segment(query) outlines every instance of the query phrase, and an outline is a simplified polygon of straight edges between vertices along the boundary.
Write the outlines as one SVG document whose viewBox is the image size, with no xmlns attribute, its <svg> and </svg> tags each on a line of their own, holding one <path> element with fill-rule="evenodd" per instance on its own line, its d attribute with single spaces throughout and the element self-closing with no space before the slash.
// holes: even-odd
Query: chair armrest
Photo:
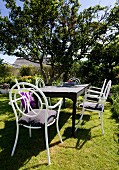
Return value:
<svg viewBox="0 0 119 170">
<path fill-rule="evenodd" d="M 88 89 L 87 92 L 88 93 L 92 93 L 101 94 L 101 92 L 93 90 Z"/>
<path fill-rule="evenodd" d="M 90 89 L 100 90 L 102 89 L 94 86 L 90 86 L 89 90 Z"/>
<path fill-rule="evenodd" d="M 102 96 L 99 96 L 99 95 L 90 95 L 90 94 L 85 94 L 85 96 L 84 96 L 84 101 L 88 101 L 89 100 L 93 101 L 93 102 L 97 102 L 101 104 L 104 104 L 106 102 L 106 98 Z M 97 99 L 97 101 L 94 100 L 94 99 Z M 88 98 L 90 98 L 88 99 Z M 92 99 L 92 100 L 91 99 Z"/>
<path fill-rule="evenodd" d="M 53 109 L 57 107 L 62 105 L 63 101 L 63 99 L 60 99 L 55 105 L 47 107 L 50 109 Z"/>
<path fill-rule="evenodd" d="M 99 99 L 100 99 L 102 98 L 98 95 L 85 94 L 84 98 L 87 99 L 88 97 L 94 99 L 94 98 Z"/>
</svg>

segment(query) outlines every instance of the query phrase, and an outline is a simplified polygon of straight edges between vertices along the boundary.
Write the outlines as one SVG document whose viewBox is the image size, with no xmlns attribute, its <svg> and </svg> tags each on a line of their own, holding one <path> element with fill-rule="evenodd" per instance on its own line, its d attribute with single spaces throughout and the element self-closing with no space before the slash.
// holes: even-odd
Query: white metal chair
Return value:
<svg viewBox="0 0 119 170">
<path fill-rule="evenodd" d="M 104 106 L 105 104 L 110 91 L 111 85 L 111 80 L 109 80 L 105 88 L 104 89 L 104 93 L 103 91 L 102 96 L 98 96 L 87 93 L 87 91 L 86 91 L 83 99 L 83 103 L 80 104 L 80 107 L 82 107 L 81 115 L 79 120 L 78 123 L 77 127 L 76 127 L 75 131 L 77 130 L 80 124 L 84 114 L 85 110 L 98 112 L 101 124 L 102 132 L 102 134 L 104 134 L 103 119 Z M 93 99 L 95 98 L 94 97 L 98 99 L 97 101 Z"/>
<path fill-rule="evenodd" d="M 29 129 L 29 134 L 31 138 L 31 129 L 34 129 L 45 128 L 45 137 L 47 154 L 48 160 L 48 164 L 50 164 L 51 163 L 50 158 L 49 148 L 48 139 L 48 126 L 49 126 L 56 122 L 56 127 L 59 138 L 62 144 L 62 141 L 63 143 L 59 130 L 59 126 L 58 124 L 60 111 L 62 104 L 62 99 L 61 99 L 53 106 L 49 106 L 48 103 L 47 99 L 45 95 L 41 90 L 41 89 L 34 85 L 26 82 L 17 82 L 10 90 L 9 94 L 10 104 L 11 105 L 15 115 L 16 121 L 16 135 L 14 145 L 12 151 L 11 156 L 13 156 L 15 151 L 18 139 L 19 131 L 19 126 L 21 125 Z M 39 106 L 36 107 L 36 103 L 33 101 L 36 101 L 40 103 Z M 24 108 L 25 109 L 21 109 L 21 103 Z M 45 106 L 44 104 L 45 102 Z"/>
<path fill-rule="evenodd" d="M 75 77 L 71 78 L 70 79 L 70 80 L 76 82 L 76 86 L 77 85 L 81 84 L 80 79 Z"/>
<path fill-rule="evenodd" d="M 42 88 L 40 87 L 45 87 L 45 83 L 42 78 L 38 77 L 37 79 L 36 77 L 36 82 L 35 83 L 37 87 Z M 49 105 L 51 105 L 51 98 L 49 97 L 47 97 Z"/>
</svg>

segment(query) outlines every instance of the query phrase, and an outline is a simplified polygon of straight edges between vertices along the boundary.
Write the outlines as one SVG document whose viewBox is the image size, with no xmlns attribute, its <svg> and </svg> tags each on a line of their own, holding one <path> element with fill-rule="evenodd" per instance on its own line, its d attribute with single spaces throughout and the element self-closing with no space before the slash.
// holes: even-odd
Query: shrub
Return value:
<svg viewBox="0 0 119 170">
<path fill-rule="evenodd" d="M 12 67 L 7 65 L 8 64 L 0 64 L 0 77 L 2 81 L 2 82 L 6 82 L 6 79 L 9 75 L 10 77 L 12 73 L 11 70 Z"/>
<path fill-rule="evenodd" d="M 19 71 L 20 72 L 20 76 L 23 76 L 21 77 L 26 76 L 30 76 L 34 75 L 34 71 L 33 66 L 25 66 L 25 65 L 21 67 Z"/>
<path fill-rule="evenodd" d="M 17 78 L 18 82 L 26 82 L 34 84 L 35 82 L 35 76 L 22 76 L 24 77 L 21 76 Z"/>
<path fill-rule="evenodd" d="M 112 100 L 112 105 L 113 115 L 118 117 L 119 119 L 119 85 L 113 85 L 111 89 L 111 96 L 110 96 Z"/>
</svg>

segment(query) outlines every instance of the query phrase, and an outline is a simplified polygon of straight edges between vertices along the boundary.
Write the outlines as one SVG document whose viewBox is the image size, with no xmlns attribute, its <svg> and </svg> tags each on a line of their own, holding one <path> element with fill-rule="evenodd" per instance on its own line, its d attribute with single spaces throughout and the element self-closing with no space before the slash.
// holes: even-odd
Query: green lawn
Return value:
<svg viewBox="0 0 119 170">
<path fill-rule="evenodd" d="M 97 113 L 92 113 L 86 112 L 82 124 L 75 134 L 75 138 L 71 138 L 71 120 L 72 102 L 69 100 L 66 101 L 66 108 L 61 110 L 60 119 L 60 131 L 64 142 L 61 145 L 54 125 L 49 128 L 49 141 L 50 145 L 51 165 L 47 167 L 47 158 L 44 139 L 44 130 L 32 130 L 32 138 L 29 138 L 28 129 L 20 128 L 20 133 L 17 147 L 14 155 L 12 158 L 10 155 L 13 145 L 15 137 L 15 122 L 14 115 L 11 108 L 8 104 L 9 100 L 7 96 L 0 94 L 0 170 L 30 170 L 34 169 L 47 170 L 119 170 L 119 150 L 118 141 L 119 131 L 118 127 L 119 123 L 114 119 L 112 118 L 111 107 L 110 103 L 106 104 L 104 115 L 104 125 L 105 133 L 102 137 L 100 123 Z M 79 117 L 80 109 L 77 109 L 76 123 Z"/>
</svg>

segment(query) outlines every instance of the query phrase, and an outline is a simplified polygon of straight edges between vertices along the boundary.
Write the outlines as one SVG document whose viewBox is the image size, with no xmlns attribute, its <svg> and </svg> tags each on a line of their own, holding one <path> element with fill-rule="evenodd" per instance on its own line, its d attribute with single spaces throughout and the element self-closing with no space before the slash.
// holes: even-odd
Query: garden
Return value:
<svg viewBox="0 0 119 170">
<path fill-rule="evenodd" d="M 49 167 L 47 164 L 46 148 L 45 147 L 44 134 L 43 130 L 32 130 L 32 138 L 29 138 L 28 129 L 20 127 L 20 131 L 19 142 L 13 157 L 11 157 L 11 151 L 13 146 L 16 126 L 15 122 L 15 118 L 11 107 L 8 103 L 9 101 L 8 94 L 0 94 L 0 156 L 0 169 L 10 169 L 14 170 L 18 169 L 22 170 L 31 169 L 43 169 L 41 170 L 49 169 L 58 170 L 63 169 L 68 170 L 68 169 L 72 170 L 79 169 L 83 170 L 87 169 L 90 170 L 95 169 L 102 170 L 109 170 L 118 169 L 119 153 L 118 143 L 119 141 L 119 133 L 118 124 L 119 122 L 117 118 L 113 117 L 112 105 L 108 102 L 106 103 L 104 115 L 104 125 L 105 133 L 103 137 L 100 126 L 100 122 L 97 113 L 92 113 L 86 112 L 84 116 L 83 121 L 79 129 L 75 132 L 75 138 L 71 137 L 71 122 L 72 102 L 67 99 L 66 102 L 66 108 L 62 108 L 61 110 L 59 123 L 60 125 L 60 132 L 64 143 L 60 143 L 56 130 L 55 125 L 51 126 L 49 129 L 49 143 L 51 158 L 51 164 Z M 76 123 L 78 120 L 81 109 L 77 107 Z"/>
<path fill-rule="evenodd" d="M 104 117 L 104 126 L 105 132 L 104 137 L 101 132 L 99 117 L 98 117 L 97 113 L 91 113 L 87 111 L 84 116 L 81 125 L 75 133 L 75 137 L 71 137 L 72 123 L 72 102 L 70 99 L 66 99 L 65 108 L 62 108 L 61 110 L 59 122 L 60 126 L 60 132 L 64 143 L 60 143 L 56 130 L 55 125 L 49 127 L 49 143 L 51 159 L 51 164 L 49 167 L 47 164 L 47 158 L 44 137 L 44 130 L 32 130 L 32 138 L 29 137 L 28 130 L 22 127 L 20 129 L 20 133 L 18 145 L 16 149 L 15 153 L 13 157 L 11 157 L 11 151 L 13 146 L 16 128 L 15 119 L 13 111 L 9 104 L 9 94 L 0 94 L 0 144 L 0 169 L 14 169 L 12 170 L 21 169 L 50 169 L 57 170 L 64 169 L 68 170 L 79 169 L 85 170 L 86 169 L 93 170 L 91 169 L 107 170 L 118 169 L 118 162 L 119 152 L 118 148 L 119 136 L 119 108 L 118 104 L 119 100 L 118 97 L 119 85 L 112 85 L 109 97 L 105 106 Z M 19 71 L 19 75 L 17 69 L 17 75 L 13 77 L 10 76 L 11 69 L 10 71 L 6 65 L 7 69 L 7 76 L 1 79 L 1 85 L 3 81 L 10 85 L 6 88 L 10 89 L 15 82 L 15 77 L 20 81 L 24 81 L 29 82 L 34 84 L 35 78 L 42 75 L 35 74 L 34 76 L 26 75 L 26 70 L 30 68 L 24 65 Z M 80 107 L 77 107 L 76 122 L 77 123 L 80 115 L 81 109 Z M 56 99 L 53 98 L 51 102 L 55 102 Z M 82 96 L 80 96 L 79 100 L 82 101 Z M 58 79 L 55 83 L 59 83 Z"/>
<path fill-rule="evenodd" d="M 53 0 L 37 0 L 30 0 L 22 1 L 24 6 L 18 6 L 15 0 L 10 1 L 4 0 L 6 8 L 9 12 L 9 16 L 2 16 L 0 12 L 0 51 L 5 54 L 39 64 L 39 67 L 28 66 L 23 64 L 19 67 L 4 62 L 4 60 L 0 58 L 0 169 L 5 170 L 16 170 L 39 169 L 43 170 L 47 169 L 58 170 L 119 170 L 119 149 L 118 145 L 119 141 L 119 5 L 115 3 L 114 7 L 103 6 L 97 5 L 93 7 L 92 6 L 80 12 L 80 5 L 79 1 L 73 0 L 59 0 L 61 1 Z M 111 80 L 112 82 L 111 90 L 105 105 L 104 112 L 104 124 L 105 134 L 102 136 L 100 125 L 100 121 L 96 112 L 92 113 L 86 111 L 80 126 L 75 133 L 75 137 L 71 137 L 72 119 L 72 107 L 73 103 L 70 99 L 66 99 L 65 107 L 62 107 L 59 119 L 60 132 L 64 143 L 60 143 L 56 130 L 55 125 L 48 128 L 49 136 L 49 143 L 51 158 L 51 165 L 47 166 L 47 158 L 44 137 L 44 130 L 33 130 L 32 134 L 32 138 L 29 138 L 28 130 L 22 127 L 20 129 L 19 139 L 15 153 L 13 157 L 11 157 L 11 153 L 14 141 L 16 128 L 15 119 L 12 108 L 9 104 L 9 91 L 15 83 L 15 78 L 19 82 L 28 82 L 34 84 L 38 77 L 42 78 L 47 86 L 58 85 L 62 82 L 66 82 L 71 78 L 75 77 L 79 79 L 82 84 L 89 84 L 98 87 L 102 87 L 104 79 Z M 76 107 L 76 124 L 77 124 L 81 111 L 81 107 Z M 79 99 L 80 103 L 83 98 L 82 94 Z M 58 99 L 52 98 L 53 103 Z"/>
</svg>

